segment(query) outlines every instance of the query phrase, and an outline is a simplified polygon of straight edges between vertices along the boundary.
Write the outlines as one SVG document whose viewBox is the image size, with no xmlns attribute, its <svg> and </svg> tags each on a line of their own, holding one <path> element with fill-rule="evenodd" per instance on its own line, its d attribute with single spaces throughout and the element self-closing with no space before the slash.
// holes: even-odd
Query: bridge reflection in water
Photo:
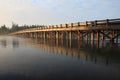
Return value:
<svg viewBox="0 0 120 80">
<path fill-rule="evenodd" d="M 117 45 L 109 42 L 109 41 L 105 40 L 104 42 L 100 41 L 99 44 L 97 40 L 92 43 L 93 41 L 79 41 L 76 39 L 68 40 L 58 39 L 60 40 L 54 39 L 45 39 L 47 40 L 39 39 L 26 38 L 10 37 L 0 37 L 0 80 L 119 80 L 120 78 L 120 46 L 118 43 Z M 119 39 L 118 42 L 119 44 Z"/>
<path fill-rule="evenodd" d="M 71 40 L 67 39 L 69 40 L 62 40 L 64 39 L 60 40 L 50 39 L 46 40 L 40 39 L 33 39 L 28 42 L 24 42 L 28 45 L 30 45 L 34 47 L 39 48 L 45 51 L 45 52 L 57 54 L 56 55 L 64 56 L 68 56 L 73 58 L 74 59 L 80 59 L 85 61 L 92 62 L 96 64 L 102 64 L 108 66 L 113 64 L 114 63 L 120 63 L 120 44 L 116 43 L 113 44 L 106 40 L 107 41 L 102 42 L 102 41 L 98 43 L 98 41 L 94 41 L 94 43 L 91 42 L 93 41 L 79 41 L 75 39 Z M 119 66 L 120 68 L 120 65 Z"/>
</svg>

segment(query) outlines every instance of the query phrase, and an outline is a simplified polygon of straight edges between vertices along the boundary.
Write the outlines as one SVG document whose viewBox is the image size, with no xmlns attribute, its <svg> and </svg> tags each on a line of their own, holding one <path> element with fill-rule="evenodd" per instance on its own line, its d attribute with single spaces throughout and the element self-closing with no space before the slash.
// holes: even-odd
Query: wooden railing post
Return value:
<svg viewBox="0 0 120 80">
<path fill-rule="evenodd" d="M 46 28 L 47 29 L 48 29 L 47 25 Z"/>
<path fill-rule="evenodd" d="M 68 25 L 68 24 L 65 24 L 67 29 Z"/>
<path fill-rule="evenodd" d="M 49 24 L 49 28 L 50 30 L 50 26 Z"/>
<path fill-rule="evenodd" d="M 80 27 L 80 22 L 78 22 L 78 27 Z"/>
<path fill-rule="evenodd" d="M 94 23 L 95 27 L 97 27 L 97 21 L 96 19 Z"/>
<path fill-rule="evenodd" d="M 62 28 L 62 24 L 60 24 L 61 29 Z"/>
<path fill-rule="evenodd" d="M 52 28 L 54 28 L 54 25 L 52 25 Z"/>
<path fill-rule="evenodd" d="M 107 19 L 106 22 L 106 27 L 108 27 L 109 23 L 109 19 Z"/>
<path fill-rule="evenodd" d="M 73 23 L 71 23 L 71 27 L 73 27 Z"/>
<path fill-rule="evenodd" d="M 55 26 L 58 28 L 58 25 Z"/>
<path fill-rule="evenodd" d="M 88 21 L 86 21 L 86 27 L 88 27 Z"/>
<path fill-rule="evenodd" d="M 94 21 L 91 21 L 91 22 L 92 27 L 96 26 L 94 25 Z"/>
</svg>

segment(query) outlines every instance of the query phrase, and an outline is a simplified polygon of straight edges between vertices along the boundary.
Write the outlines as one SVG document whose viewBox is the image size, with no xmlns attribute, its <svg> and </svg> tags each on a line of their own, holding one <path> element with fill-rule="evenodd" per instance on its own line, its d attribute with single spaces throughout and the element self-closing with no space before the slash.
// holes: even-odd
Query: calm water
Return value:
<svg viewBox="0 0 120 80">
<path fill-rule="evenodd" d="M 0 80 L 120 80 L 120 45 L 118 44 L 111 44 L 107 41 L 104 42 L 106 43 L 100 42 L 100 45 L 96 42 L 86 42 L 88 41 L 82 42 L 74 40 L 71 41 L 69 40 L 64 41 L 62 40 L 57 41 L 53 40 L 47 40 L 45 41 L 37 39 L 31 39 L 14 37 L 6 36 L 1 36 L 0 39 Z"/>
</svg>

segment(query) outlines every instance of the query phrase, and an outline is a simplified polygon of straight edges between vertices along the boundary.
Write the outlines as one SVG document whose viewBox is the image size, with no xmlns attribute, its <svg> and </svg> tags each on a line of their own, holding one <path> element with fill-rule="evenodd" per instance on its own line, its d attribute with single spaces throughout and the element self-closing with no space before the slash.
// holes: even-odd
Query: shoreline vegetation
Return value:
<svg viewBox="0 0 120 80">
<path fill-rule="evenodd" d="M 11 28 L 6 27 L 6 25 L 0 26 L 0 36 L 7 35 L 10 33 L 11 33 L 21 30 L 27 29 L 40 27 L 44 27 L 44 25 L 29 25 L 31 26 L 27 25 L 20 26 L 17 24 L 13 23 Z"/>
</svg>

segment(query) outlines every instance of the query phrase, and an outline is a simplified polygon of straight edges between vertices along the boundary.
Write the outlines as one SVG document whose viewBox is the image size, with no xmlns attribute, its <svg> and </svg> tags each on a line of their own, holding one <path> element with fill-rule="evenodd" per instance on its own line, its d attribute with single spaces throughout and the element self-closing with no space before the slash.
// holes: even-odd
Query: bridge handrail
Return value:
<svg viewBox="0 0 120 80">
<path fill-rule="evenodd" d="M 80 26 L 85 27 L 111 27 L 108 25 L 120 25 L 120 18 L 116 19 L 112 19 L 100 20 L 91 21 L 81 22 L 72 23 L 66 24 L 53 25 L 45 26 L 41 27 L 43 26 L 39 27 L 33 28 L 21 30 L 22 31 L 13 32 L 16 33 L 25 32 L 29 31 L 38 30 L 50 29 L 63 28 L 67 28 L 78 27 L 82 27 Z"/>
</svg>

